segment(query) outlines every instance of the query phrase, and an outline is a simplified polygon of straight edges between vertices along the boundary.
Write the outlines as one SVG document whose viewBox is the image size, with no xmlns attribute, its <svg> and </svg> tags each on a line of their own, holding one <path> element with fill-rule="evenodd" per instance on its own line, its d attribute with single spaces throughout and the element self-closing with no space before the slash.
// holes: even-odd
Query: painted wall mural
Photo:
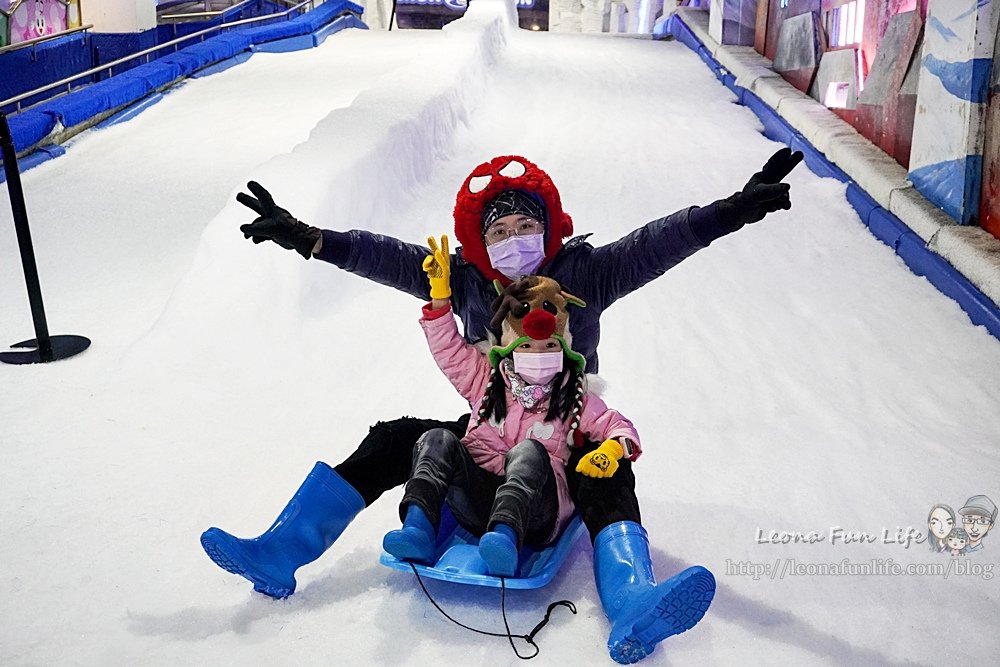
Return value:
<svg viewBox="0 0 1000 667">
<path fill-rule="evenodd" d="M 0 46 L 10 45 L 49 35 L 82 25 L 79 0 L 0 0 Z"/>
<path fill-rule="evenodd" d="M 923 21 L 917 11 L 910 11 L 893 16 L 882 40 L 859 100 L 855 125 L 862 134 L 903 165 L 909 165 L 909 140 L 913 132 L 912 116 L 900 117 L 900 95 L 911 63 L 919 45 Z M 904 144 L 907 148 L 904 154 L 902 149 Z"/>
<path fill-rule="evenodd" d="M 16 4 L 10 16 L 10 40 L 12 44 L 33 39 L 65 30 L 67 26 L 67 6 L 59 0 L 24 0 Z"/>
<path fill-rule="evenodd" d="M 983 228 L 1000 240 L 1000 66 L 997 66 L 997 61 L 1000 57 L 1000 29 L 998 29 L 994 50 L 994 69 L 991 80 L 986 116 L 986 140 L 984 154 L 983 182 L 981 195 L 980 222 Z"/>
<path fill-rule="evenodd" d="M 989 94 L 998 17 L 993 0 L 929 0 L 918 94 L 920 101 L 916 111 L 909 177 L 917 189 L 961 224 L 972 224 L 978 219 L 982 180 L 986 105 Z"/>
</svg>

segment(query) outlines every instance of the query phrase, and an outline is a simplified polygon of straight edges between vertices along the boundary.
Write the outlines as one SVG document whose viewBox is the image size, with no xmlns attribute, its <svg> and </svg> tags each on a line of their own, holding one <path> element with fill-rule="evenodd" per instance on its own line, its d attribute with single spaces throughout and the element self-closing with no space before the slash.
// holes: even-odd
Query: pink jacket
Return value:
<svg viewBox="0 0 1000 667">
<path fill-rule="evenodd" d="M 548 402 L 542 403 L 540 412 L 526 411 L 511 393 L 507 392 L 507 415 L 503 423 L 479 422 L 477 417 L 492 370 L 486 355 L 465 341 L 459 333 L 450 305 L 434 310 L 427 303 L 420 321 L 436 363 L 456 389 L 471 404 L 472 414 L 467 432 L 462 441 L 478 465 L 488 471 L 500 475 L 504 474 L 504 456 L 512 447 L 529 438 L 540 442 L 548 451 L 555 475 L 559 501 L 558 522 L 548 541 L 556 539 L 572 515 L 573 505 L 568 492 L 565 467 L 571 452 L 567 439 L 570 424 L 562 419 L 551 422 L 544 422 Z M 633 460 L 641 453 L 638 434 L 630 421 L 618 412 L 609 408 L 597 394 L 587 393 L 584 398 L 578 432 L 597 442 L 612 438 L 627 437 L 632 441 L 634 449 Z"/>
</svg>

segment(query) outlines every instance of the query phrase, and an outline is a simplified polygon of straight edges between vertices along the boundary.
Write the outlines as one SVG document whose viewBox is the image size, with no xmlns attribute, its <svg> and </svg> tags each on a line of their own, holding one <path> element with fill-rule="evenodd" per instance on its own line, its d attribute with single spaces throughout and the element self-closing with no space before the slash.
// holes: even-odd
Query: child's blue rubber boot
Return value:
<svg viewBox="0 0 1000 667">
<path fill-rule="evenodd" d="M 402 528 L 388 532 L 383 539 L 383 549 L 390 554 L 400 560 L 422 563 L 431 563 L 435 554 L 436 530 L 423 510 L 417 504 L 409 504 Z"/>
<path fill-rule="evenodd" d="M 517 568 L 518 560 L 517 535 L 511 527 L 503 523 L 497 523 L 493 529 L 482 536 L 479 542 L 479 551 L 480 555 L 487 565 L 489 574 L 495 576 L 501 576 L 508 577 L 513 576 Z"/>
<path fill-rule="evenodd" d="M 244 577 L 254 584 L 254 590 L 274 598 L 285 598 L 294 592 L 296 585 L 294 574 L 299 567 L 315 560 L 329 548 L 358 513 L 366 506 L 360 494 L 329 466 L 321 461 L 317 463 L 272 526 L 260 536 L 252 539 L 239 539 L 214 526 L 201 535 L 201 544 L 208 555 L 217 565 L 230 572 Z"/>
<path fill-rule="evenodd" d="M 649 655 L 662 640 L 690 629 L 702 619 L 713 599 L 716 585 L 714 576 L 702 566 L 692 566 L 664 582 L 657 585 L 652 569 L 645 528 L 635 522 L 623 521 L 606 526 L 594 540 L 594 561 L 595 579 L 604 610 L 612 624 L 608 645 L 611 658 L 622 664 L 635 663 Z"/>
</svg>

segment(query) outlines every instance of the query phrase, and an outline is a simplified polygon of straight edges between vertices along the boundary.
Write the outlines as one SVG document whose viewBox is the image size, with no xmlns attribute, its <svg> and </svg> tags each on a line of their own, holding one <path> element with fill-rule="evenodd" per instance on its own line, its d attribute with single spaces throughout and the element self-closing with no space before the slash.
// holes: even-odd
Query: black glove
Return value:
<svg viewBox="0 0 1000 667">
<path fill-rule="evenodd" d="M 718 202 L 717 211 L 719 219 L 729 232 L 736 231 L 744 225 L 762 220 L 769 213 L 792 208 L 789 193 L 790 185 L 781 182 L 803 158 L 803 153 L 797 151 L 793 154 L 787 146 L 774 153 L 761 170 L 752 176 L 742 190 Z"/>
<path fill-rule="evenodd" d="M 258 213 L 259 217 L 251 223 L 242 225 L 240 229 L 247 239 L 252 239 L 254 243 L 261 243 L 268 240 L 272 241 L 284 248 L 295 250 L 308 260 L 312 255 L 312 251 L 321 236 L 320 230 L 299 221 L 283 208 L 276 206 L 269 192 L 256 182 L 252 181 L 246 185 L 256 198 L 241 192 L 237 194 L 237 201 Z"/>
</svg>

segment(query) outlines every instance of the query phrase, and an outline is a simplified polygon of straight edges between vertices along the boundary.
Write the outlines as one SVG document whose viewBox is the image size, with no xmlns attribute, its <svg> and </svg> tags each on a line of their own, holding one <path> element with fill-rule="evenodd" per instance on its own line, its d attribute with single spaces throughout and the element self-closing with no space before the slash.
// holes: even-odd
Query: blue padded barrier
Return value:
<svg viewBox="0 0 1000 667">
<path fill-rule="evenodd" d="M 814 147 L 801 134 L 795 133 L 793 137 L 790 147 L 793 151 L 801 151 L 804 155 L 804 161 L 811 171 L 820 176 L 834 178 L 842 182 L 847 183 L 852 179 L 842 170 L 827 159 L 824 154 Z"/>
<path fill-rule="evenodd" d="M 246 61 L 252 56 L 251 52 L 245 51 L 223 61 L 218 62 L 204 68 L 192 74 L 191 78 L 201 78 L 213 75 L 227 70 Z"/>
<path fill-rule="evenodd" d="M 871 211 L 868 221 L 868 226 L 871 233 L 884 243 L 897 250 L 904 234 L 914 234 L 898 217 L 881 207 L 877 207 Z"/>
<path fill-rule="evenodd" d="M 788 145 L 792 143 L 796 131 L 782 117 L 755 94 L 748 91 L 743 96 L 743 103 L 756 114 L 764 126 L 764 135 L 773 140 Z"/>
<path fill-rule="evenodd" d="M 176 64 L 167 63 L 160 61 L 156 61 L 142 65 L 114 78 L 120 80 L 136 79 L 145 83 L 150 91 L 173 82 L 182 76 L 181 68 Z"/>
<path fill-rule="evenodd" d="M 897 252 L 913 273 L 926 278 L 941 292 L 958 302 L 974 324 L 983 325 L 995 338 L 1000 338 L 1000 309 L 973 284 L 942 257 L 928 248 L 921 238 L 911 231 L 900 238 Z"/>
<path fill-rule="evenodd" d="M 258 46 L 251 47 L 254 52 L 278 53 L 295 51 L 315 47 L 322 43 L 329 35 L 344 29 L 353 27 L 363 29 L 369 28 L 355 16 L 349 15 L 338 19 L 319 30 L 299 36 L 265 42 Z"/>
<path fill-rule="evenodd" d="M 62 123 L 63 127 L 71 127 L 107 111 L 130 103 L 143 96 L 148 92 L 148 88 L 140 81 L 130 79 L 120 80 L 109 79 L 90 86 L 75 93 L 48 101 L 39 109 L 44 113 L 51 115 Z"/>
<path fill-rule="evenodd" d="M 740 98 L 740 103 L 752 110 L 762 122 L 766 136 L 803 152 L 808 167 L 818 175 L 831 177 L 847 183 L 847 199 L 874 236 L 894 249 L 913 273 L 926 278 L 942 293 L 956 301 L 974 324 L 984 326 L 995 338 L 1000 339 L 1000 307 L 941 256 L 929 248 L 924 241 L 896 216 L 882 207 L 842 170 L 831 162 L 760 98 L 748 90 L 727 81 L 702 54 L 704 46 L 679 16 L 674 15 L 663 25 L 662 32 L 673 36 L 700 55 L 716 76 Z"/>
<path fill-rule="evenodd" d="M 47 136 L 55 128 L 55 119 L 50 115 L 34 110 L 29 110 L 7 118 L 13 138 L 16 152 L 21 152 L 36 144 Z"/>
<path fill-rule="evenodd" d="M 65 149 L 61 146 L 57 145 L 50 145 L 36 150 L 22 158 L 18 159 L 18 164 L 19 172 L 23 172 L 38 165 L 48 161 L 65 153 Z M 4 171 L 0 168 L 0 185 L 6 181 L 6 176 Z"/>
<path fill-rule="evenodd" d="M 703 46 L 697 50 L 697 53 L 700 58 L 715 74 L 721 67 L 708 50 L 708 49 Z"/>
<path fill-rule="evenodd" d="M 868 226 L 871 213 L 880 206 L 876 201 L 855 183 L 853 181 L 848 183 L 846 196 L 848 201 L 857 212 L 863 224 Z"/>
<path fill-rule="evenodd" d="M 0 100 L 8 99 L 60 80 L 78 72 L 92 68 L 92 51 L 90 34 L 78 33 L 64 37 L 6 53 L 0 57 Z M 21 106 L 29 106 L 54 95 L 64 93 L 66 89 L 57 89 L 23 101 Z M 11 106 L 2 110 L 9 114 L 16 107 Z"/>
<path fill-rule="evenodd" d="M 345 27 L 367 27 L 354 15 L 330 23 L 331 19 L 348 10 L 361 15 L 363 8 L 351 2 L 342 1 L 326 3 L 291 20 L 282 19 L 271 25 L 255 28 L 234 30 L 167 54 L 156 60 L 138 65 L 107 79 L 46 102 L 33 109 L 14 115 L 9 119 L 15 145 L 19 151 L 25 151 L 36 145 L 51 132 L 57 120 L 66 127 L 71 127 L 103 113 L 128 106 L 146 95 L 179 79 L 217 63 L 229 61 L 226 68 L 243 60 L 233 60 L 238 54 L 247 52 L 255 43 L 301 35 L 310 37 L 296 46 L 302 48 L 315 46 L 329 34 Z M 153 30 L 128 37 L 131 41 L 153 39 L 158 31 Z M 104 41 L 117 47 L 126 42 Z"/>
</svg>

